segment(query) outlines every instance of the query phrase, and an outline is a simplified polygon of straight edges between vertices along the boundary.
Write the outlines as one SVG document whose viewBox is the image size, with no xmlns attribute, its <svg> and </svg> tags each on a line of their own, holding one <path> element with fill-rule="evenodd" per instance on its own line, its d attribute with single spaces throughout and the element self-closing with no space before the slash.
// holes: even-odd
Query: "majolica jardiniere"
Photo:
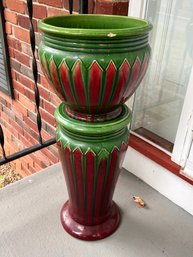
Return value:
<svg viewBox="0 0 193 257">
<path fill-rule="evenodd" d="M 123 104 L 135 91 L 144 77 L 148 65 L 150 54 L 150 48 L 148 42 L 148 34 L 153 26 L 147 21 L 140 19 L 119 16 L 97 15 L 65 15 L 67 16 L 50 17 L 43 20 L 39 23 L 39 27 L 42 31 L 42 40 L 39 50 L 40 59 L 44 73 L 50 83 L 56 90 L 64 102 L 56 110 L 55 115 L 58 125 L 56 133 L 60 156 L 62 162 L 69 195 L 69 200 L 64 206 L 61 213 L 61 219 L 65 230 L 75 237 L 86 240 L 95 240 L 103 238 L 114 232 L 120 221 L 120 216 L 118 207 L 112 200 L 114 190 L 128 143 L 129 136 L 127 126 L 131 118 L 130 110 Z"/>
</svg>

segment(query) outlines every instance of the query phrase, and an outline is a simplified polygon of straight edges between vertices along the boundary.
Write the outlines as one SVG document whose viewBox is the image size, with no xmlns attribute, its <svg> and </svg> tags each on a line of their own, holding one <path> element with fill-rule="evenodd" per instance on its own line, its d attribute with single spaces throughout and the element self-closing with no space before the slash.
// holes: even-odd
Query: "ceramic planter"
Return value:
<svg viewBox="0 0 193 257">
<path fill-rule="evenodd" d="M 46 18 L 39 23 L 39 27 L 42 31 L 42 41 L 39 48 L 39 55 L 43 71 L 48 80 L 62 98 L 63 102 L 56 110 L 55 117 L 58 123 L 58 127 L 56 132 L 59 151 L 69 195 L 69 199 L 61 211 L 61 220 L 65 230 L 75 237 L 85 240 L 95 240 L 103 238 L 113 233 L 118 226 L 120 219 L 119 209 L 112 199 L 113 193 L 120 170 L 125 152 L 127 148 L 129 135 L 127 127 L 132 115 L 124 103 L 136 90 L 143 78 L 147 69 L 150 55 L 150 48 L 148 42 L 148 34 L 152 27 L 148 21 L 120 16 L 96 15 L 67 15 L 63 16 Z"/>
</svg>

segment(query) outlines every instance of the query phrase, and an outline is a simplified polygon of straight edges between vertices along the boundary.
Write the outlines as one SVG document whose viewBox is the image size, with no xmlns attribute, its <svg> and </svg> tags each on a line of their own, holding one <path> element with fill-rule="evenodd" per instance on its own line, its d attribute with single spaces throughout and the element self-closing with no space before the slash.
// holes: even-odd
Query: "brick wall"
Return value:
<svg viewBox="0 0 193 257">
<path fill-rule="evenodd" d="M 32 57 L 29 34 L 29 20 L 26 5 L 26 1 L 22 0 L 4 0 L 3 2 L 5 9 L 6 29 L 9 51 L 11 66 L 12 79 L 14 90 L 15 99 L 13 100 L 0 91 L 0 121 L 4 131 L 5 137 L 5 148 L 8 155 L 38 143 L 38 135 L 36 123 L 36 112 L 34 100 L 34 87 L 31 63 Z M 41 98 L 40 109 L 42 120 L 42 134 L 43 140 L 47 140 L 55 136 L 55 122 L 53 116 L 55 108 L 60 102 L 60 101 L 46 80 L 41 70 L 38 59 L 39 83 L 39 89 Z M 53 145 L 49 147 L 36 152 L 12 162 L 16 169 L 22 176 L 26 176 L 38 171 L 52 164 L 58 162 L 57 146 Z M 33 4 L 33 23 L 36 34 L 36 44 L 39 45 L 40 37 L 37 26 L 38 20 L 45 17 L 55 15 L 59 15 L 68 13 L 68 0 L 36 0 Z M 89 12 L 121 14 L 126 15 L 128 6 L 128 0 L 97 0 L 99 1 L 89 0 Z M 79 7 L 78 4 L 79 0 L 74 0 L 74 11 L 78 11 Z"/>
</svg>

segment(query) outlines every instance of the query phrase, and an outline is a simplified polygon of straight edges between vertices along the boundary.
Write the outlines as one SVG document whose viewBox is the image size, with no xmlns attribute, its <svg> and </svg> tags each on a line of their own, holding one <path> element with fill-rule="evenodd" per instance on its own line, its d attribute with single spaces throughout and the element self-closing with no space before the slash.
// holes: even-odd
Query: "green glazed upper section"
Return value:
<svg viewBox="0 0 193 257">
<path fill-rule="evenodd" d="M 132 117 L 131 112 L 127 106 L 122 104 L 121 109 L 122 107 L 122 113 L 116 118 L 110 121 L 93 123 L 79 121 L 69 117 L 66 113 L 65 109 L 65 105 L 66 104 L 62 103 L 57 108 L 54 115 L 56 120 L 59 125 L 70 132 L 75 133 L 77 134 L 75 135 L 85 135 L 89 136 L 90 135 L 92 136 L 97 135 L 97 137 L 99 137 L 107 134 L 108 135 L 116 132 L 126 127 L 130 122 Z"/>
<path fill-rule="evenodd" d="M 97 39 L 105 38 L 114 39 L 123 38 L 132 36 L 136 36 L 148 33 L 152 28 L 151 22 L 141 19 L 133 18 L 129 17 L 108 15 L 82 15 L 71 15 L 57 16 L 49 17 L 44 19 L 39 22 L 39 28 L 46 34 L 54 36 L 59 36 L 71 38 L 79 38 L 79 39 L 83 38 L 92 39 L 92 38 Z"/>
</svg>

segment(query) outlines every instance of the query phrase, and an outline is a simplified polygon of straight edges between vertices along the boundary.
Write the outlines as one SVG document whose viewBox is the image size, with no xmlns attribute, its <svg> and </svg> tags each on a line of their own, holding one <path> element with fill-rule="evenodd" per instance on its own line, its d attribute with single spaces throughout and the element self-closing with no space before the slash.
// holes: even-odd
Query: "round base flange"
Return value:
<svg viewBox="0 0 193 257">
<path fill-rule="evenodd" d="M 120 212 L 118 206 L 113 201 L 112 207 L 111 214 L 106 221 L 100 224 L 91 226 L 83 225 L 78 223 L 74 220 L 72 218 L 69 213 L 69 201 L 67 201 L 64 205 L 61 211 L 61 222 L 64 228 L 70 235 L 74 237 L 82 240 L 89 241 L 99 240 L 109 236 L 110 235 L 115 232 L 115 231 L 118 227 L 120 223 Z"/>
</svg>

